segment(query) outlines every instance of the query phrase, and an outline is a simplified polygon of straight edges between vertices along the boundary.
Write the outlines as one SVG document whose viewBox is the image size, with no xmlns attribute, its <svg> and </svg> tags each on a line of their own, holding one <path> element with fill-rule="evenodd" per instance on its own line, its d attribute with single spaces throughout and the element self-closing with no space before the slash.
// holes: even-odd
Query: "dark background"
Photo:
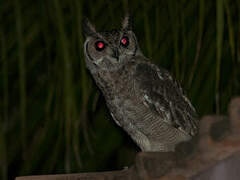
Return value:
<svg viewBox="0 0 240 180">
<path fill-rule="evenodd" d="M 199 0 L 141 0 L 123 1 L 85 0 L 2 0 L 0 4 L 0 179 L 5 180 L 24 175 L 32 175 L 97 171 L 120 169 L 131 164 L 136 154 L 139 150 L 128 136 L 114 123 L 109 114 L 102 96 L 99 92 L 85 67 L 83 56 L 83 40 L 81 25 L 81 21 L 84 16 L 88 17 L 98 30 L 104 30 L 121 27 L 121 23 L 127 8 L 133 16 L 134 29 L 143 53 L 155 63 L 171 71 L 182 84 L 192 102 L 200 115 L 217 113 L 226 114 L 229 100 L 240 92 L 240 75 L 239 71 L 240 59 L 240 1 L 234 0 L 219 0 L 215 1 Z"/>
</svg>

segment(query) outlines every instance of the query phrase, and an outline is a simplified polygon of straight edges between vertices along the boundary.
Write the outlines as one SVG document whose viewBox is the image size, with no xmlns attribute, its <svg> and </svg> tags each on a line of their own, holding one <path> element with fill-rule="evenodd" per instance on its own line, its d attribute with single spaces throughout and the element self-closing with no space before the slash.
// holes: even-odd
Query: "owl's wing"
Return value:
<svg viewBox="0 0 240 180">
<path fill-rule="evenodd" d="M 159 115 L 159 119 L 164 121 L 164 122 L 177 129 L 192 136 L 196 134 L 197 132 L 198 121 L 196 112 L 194 108 L 191 103 L 185 95 L 180 85 L 171 75 L 168 71 L 159 68 L 155 65 L 146 62 L 144 63 L 140 63 L 136 66 L 136 70 L 134 75 L 135 83 L 143 97 L 142 100 L 144 104 L 150 108 Z"/>
</svg>

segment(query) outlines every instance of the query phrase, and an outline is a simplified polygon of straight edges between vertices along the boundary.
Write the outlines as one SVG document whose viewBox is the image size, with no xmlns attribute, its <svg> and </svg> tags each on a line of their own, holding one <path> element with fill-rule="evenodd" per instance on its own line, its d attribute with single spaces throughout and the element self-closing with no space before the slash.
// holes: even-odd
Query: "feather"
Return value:
<svg viewBox="0 0 240 180">
<path fill-rule="evenodd" d="M 177 129 L 193 137 L 197 132 L 197 115 L 195 110 L 185 95 L 179 83 L 174 79 L 170 73 L 163 69 L 158 68 L 157 66 L 147 62 L 137 64 L 135 75 L 136 83 L 139 89 L 143 95 L 143 104 L 147 104 L 149 108 L 152 108 L 152 110 L 159 115 L 159 121 L 163 121 L 169 125 L 173 128 Z"/>
</svg>

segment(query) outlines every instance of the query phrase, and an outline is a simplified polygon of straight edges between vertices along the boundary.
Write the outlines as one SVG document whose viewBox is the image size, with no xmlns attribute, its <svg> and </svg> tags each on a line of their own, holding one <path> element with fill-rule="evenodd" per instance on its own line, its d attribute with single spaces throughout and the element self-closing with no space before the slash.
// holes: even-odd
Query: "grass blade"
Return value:
<svg viewBox="0 0 240 180">
<path fill-rule="evenodd" d="M 26 122 L 26 112 L 27 104 L 26 106 L 27 101 L 26 96 L 26 77 L 25 72 L 26 74 L 25 66 L 26 68 L 25 61 L 25 49 L 23 33 L 21 13 L 21 9 L 19 0 L 15 0 L 15 16 L 16 24 L 17 36 L 18 50 L 19 78 L 20 99 L 20 110 L 21 128 L 21 132 L 22 150 L 22 154 L 24 160 L 24 154 L 26 146 L 26 137 L 27 133 Z"/>
<path fill-rule="evenodd" d="M 223 0 L 216 0 L 216 14 L 216 28 L 217 32 L 216 36 L 216 88 L 215 86 L 216 92 L 216 111 L 218 115 L 220 112 L 220 103 L 219 99 L 220 89 L 220 82 L 221 78 L 220 74 L 221 70 L 222 49 L 223 36 L 224 30 L 224 11 Z"/>
</svg>

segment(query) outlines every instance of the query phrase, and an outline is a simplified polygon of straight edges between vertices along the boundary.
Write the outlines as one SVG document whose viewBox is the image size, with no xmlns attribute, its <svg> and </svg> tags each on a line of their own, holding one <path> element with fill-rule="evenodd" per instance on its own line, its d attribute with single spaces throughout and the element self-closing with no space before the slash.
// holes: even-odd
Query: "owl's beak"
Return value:
<svg viewBox="0 0 240 180">
<path fill-rule="evenodd" d="M 119 60 L 119 52 L 117 48 L 112 50 L 114 51 L 113 52 L 112 57 L 116 58 L 118 62 Z"/>
</svg>

